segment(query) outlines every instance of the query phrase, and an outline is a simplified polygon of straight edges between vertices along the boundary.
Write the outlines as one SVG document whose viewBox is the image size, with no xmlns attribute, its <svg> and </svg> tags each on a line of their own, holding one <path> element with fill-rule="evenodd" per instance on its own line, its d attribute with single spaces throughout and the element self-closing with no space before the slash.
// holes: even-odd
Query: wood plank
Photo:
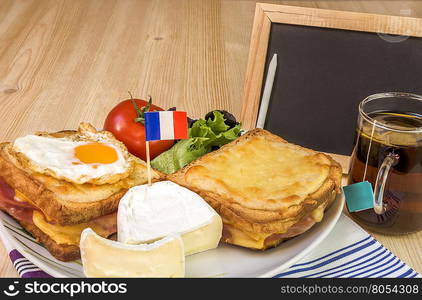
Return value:
<svg viewBox="0 0 422 300">
<path fill-rule="evenodd" d="M 257 5 L 256 8 L 252 33 L 251 38 L 249 55 L 244 86 L 244 93 L 242 105 L 241 117 L 242 127 L 246 129 L 250 129 L 255 128 L 258 112 L 261 94 L 265 63 L 269 37 L 270 36 L 271 22 L 265 13 L 261 5 Z"/>
<path fill-rule="evenodd" d="M 19 277 L 19 275 L 11 262 L 11 261 L 7 252 L 2 243 L 0 241 L 0 256 L 1 260 L 0 267 L 0 277 Z"/>
<path fill-rule="evenodd" d="M 402 16 L 391 16 L 387 15 L 345 11 L 308 8 L 294 6 L 290 6 L 266 4 L 258 4 L 273 23 L 282 23 L 329 28 L 333 28 L 358 31 L 375 32 L 390 34 L 422 37 L 422 19 L 418 18 Z"/>
</svg>

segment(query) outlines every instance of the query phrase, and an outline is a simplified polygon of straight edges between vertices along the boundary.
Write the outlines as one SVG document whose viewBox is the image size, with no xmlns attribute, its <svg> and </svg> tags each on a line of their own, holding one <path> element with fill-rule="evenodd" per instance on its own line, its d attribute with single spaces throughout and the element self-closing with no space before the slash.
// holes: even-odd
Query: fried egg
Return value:
<svg viewBox="0 0 422 300">
<path fill-rule="evenodd" d="M 124 146 L 104 135 L 92 133 L 94 134 L 89 134 L 57 138 L 51 136 L 29 135 L 16 139 L 13 146 L 15 152 L 21 155 L 26 165 L 32 170 L 39 173 L 45 174 L 77 184 L 90 183 L 98 184 L 113 183 L 127 176 L 131 164 L 128 159 L 129 155 Z"/>
</svg>

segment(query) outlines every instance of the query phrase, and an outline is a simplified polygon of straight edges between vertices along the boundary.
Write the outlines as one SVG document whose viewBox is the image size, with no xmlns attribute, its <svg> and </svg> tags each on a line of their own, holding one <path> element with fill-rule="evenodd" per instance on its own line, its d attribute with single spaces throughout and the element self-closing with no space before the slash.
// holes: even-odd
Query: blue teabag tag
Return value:
<svg viewBox="0 0 422 300">
<path fill-rule="evenodd" d="M 347 207 L 349 212 L 355 212 L 364 210 L 369 209 L 374 207 L 374 196 L 372 186 L 368 181 L 364 181 L 342 187 L 345 195 Z"/>
</svg>

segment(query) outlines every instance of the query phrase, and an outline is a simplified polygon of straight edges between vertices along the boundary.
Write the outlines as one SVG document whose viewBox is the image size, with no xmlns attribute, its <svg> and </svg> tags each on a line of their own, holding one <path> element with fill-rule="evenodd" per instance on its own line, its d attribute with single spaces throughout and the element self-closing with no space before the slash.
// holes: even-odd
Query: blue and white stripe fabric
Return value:
<svg viewBox="0 0 422 300">
<path fill-rule="evenodd" d="M 421 277 L 418 273 L 408 266 L 361 228 L 349 218 L 343 214 L 333 230 L 325 240 L 309 255 L 300 262 L 294 265 L 287 270 L 274 277 L 281 278 L 290 277 L 299 278 L 330 278 L 334 277 L 341 278 L 405 278 Z"/>
<path fill-rule="evenodd" d="M 9 256 L 14 266 L 18 273 L 21 278 L 47 278 L 51 277 L 51 276 L 39 268 L 34 264 L 26 258 L 19 252 L 16 250 L 10 241 L 2 236 L 0 231 L 0 241 L 9 253 Z"/>
</svg>

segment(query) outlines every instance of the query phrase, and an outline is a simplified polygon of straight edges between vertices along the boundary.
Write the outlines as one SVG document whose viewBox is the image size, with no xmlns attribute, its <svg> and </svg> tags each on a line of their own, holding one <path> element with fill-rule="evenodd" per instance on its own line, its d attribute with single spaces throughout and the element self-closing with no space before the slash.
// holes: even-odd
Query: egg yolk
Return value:
<svg viewBox="0 0 422 300">
<path fill-rule="evenodd" d="M 105 164 L 109 164 L 114 162 L 118 160 L 117 151 L 113 148 L 104 144 L 98 143 L 90 143 L 88 144 L 80 145 L 75 148 L 75 156 L 83 163 L 90 164 L 94 163 Z"/>
</svg>

